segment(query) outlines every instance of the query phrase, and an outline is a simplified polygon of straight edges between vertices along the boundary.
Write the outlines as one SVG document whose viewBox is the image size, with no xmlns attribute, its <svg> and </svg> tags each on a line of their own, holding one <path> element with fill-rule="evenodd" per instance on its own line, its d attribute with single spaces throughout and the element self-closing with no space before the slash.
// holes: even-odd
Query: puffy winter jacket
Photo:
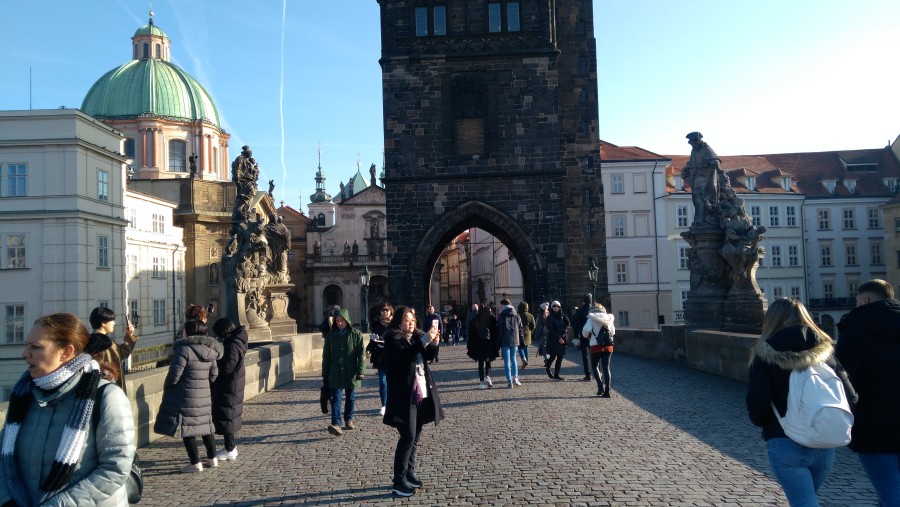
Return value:
<svg viewBox="0 0 900 507">
<path fill-rule="evenodd" d="M 215 433 L 212 418 L 211 383 L 215 381 L 218 375 L 217 359 L 223 355 L 223 346 L 213 338 L 206 336 L 189 336 L 176 341 L 169 371 L 164 384 L 163 399 L 154 426 L 154 433 L 172 436 L 180 429 L 182 437 L 202 436 Z"/>
</svg>

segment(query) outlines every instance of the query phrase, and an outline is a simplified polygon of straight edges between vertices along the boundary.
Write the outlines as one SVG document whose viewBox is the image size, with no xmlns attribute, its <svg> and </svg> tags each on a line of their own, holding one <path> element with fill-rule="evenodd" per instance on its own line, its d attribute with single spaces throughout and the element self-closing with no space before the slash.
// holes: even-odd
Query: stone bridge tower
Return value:
<svg viewBox="0 0 900 507">
<path fill-rule="evenodd" d="M 522 268 L 526 299 L 532 303 L 557 298 L 569 309 L 592 287 L 586 271 L 592 256 L 600 267 L 596 290 L 597 299 L 608 300 L 599 148 L 595 41 L 591 0 L 452 1 L 422 0 L 379 0 L 381 14 L 385 163 L 384 178 L 390 252 L 390 293 L 392 302 L 422 305 L 427 298 L 432 269 L 445 244 L 469 227 L 478 227 L 494 235 L 507 246 Z"/>
</svg>

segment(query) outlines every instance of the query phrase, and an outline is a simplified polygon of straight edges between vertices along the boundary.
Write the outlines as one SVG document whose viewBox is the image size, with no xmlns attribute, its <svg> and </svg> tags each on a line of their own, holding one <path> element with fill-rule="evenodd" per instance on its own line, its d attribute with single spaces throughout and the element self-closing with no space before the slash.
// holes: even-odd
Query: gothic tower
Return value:
<svg viewBox="0 0 900 507">
<path fill-rule="evenodd" d="M 444 245 L 470 226 L 484 229 L 503 241 L 522 268 L 526 298 L 533 302 L 557 298 L 570 308 L 592 287 L 587 272 L 592 256 L 600 268 L 596 293 L 601 300 L 607 295 L 602 193 L 600 181 L 595 38 L 591 0 L 454 1 L 428 0 L 378 0 L 381 8 L 383 91 L 385 138 L 385 183 L 391 252 L 390 281 L 392 299 L 419 305 L 426 297 L 432 269 Z"/>
</svg>

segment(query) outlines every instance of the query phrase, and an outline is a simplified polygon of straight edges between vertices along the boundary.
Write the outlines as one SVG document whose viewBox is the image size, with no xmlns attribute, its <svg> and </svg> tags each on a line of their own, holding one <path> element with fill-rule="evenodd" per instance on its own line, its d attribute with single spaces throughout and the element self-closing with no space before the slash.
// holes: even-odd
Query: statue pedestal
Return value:
<svg viewBox="0 0 900 507">
<path fill-rule="evenodd" d="M 761 332 L 762 324 L 767 308 L 767 300 L 761 293 L 747 292 L 740 292 L 742 293 L 729 294 L 724 305 L 725 310 L 724 315 L 724 321 L 725 329 L 751 334 L 758 334 Z"/>
<path fill-rule="evenodd" d="M 724 232 L 717 227 L 702 226 L 692 226 L 689 232 L 682 234 L 692 247 L 689 260 L 691 286 L 685 305 L 685 322 L 687 326 L 721 330 L 724 324 L 724 306 L 728 289 L 727 265 L 719 254 L 724 241 Z"/>
<path fill-rule="evenodd" d="M 268 306 L 271 312 L 271 317 L 268 326 L 271 331 L 272 338 L 275 339 L 291 337 L 297 334 L 296 321 L 288 316 L 287 311 L 289 300 L 287 294 L 295 286 L 292 284 L 273 284 L 266 287 Z"/>
</svg>

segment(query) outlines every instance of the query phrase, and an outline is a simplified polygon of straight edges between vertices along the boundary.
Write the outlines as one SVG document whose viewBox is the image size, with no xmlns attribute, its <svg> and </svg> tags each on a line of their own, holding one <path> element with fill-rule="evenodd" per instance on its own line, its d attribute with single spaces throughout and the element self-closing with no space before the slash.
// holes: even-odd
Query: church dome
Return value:
<svg viewBox="0 0 900 507">
<path fill-rule="evenodd" d="M 169 61 L 169 40 L 162 30 L 154 25 L 151 18 L 149 24 L 138 29 L 132 38 L 134 59 L 107 72 L 94 83 L 83 100 L 81 111 L 102 120 L 128 119 L 140 117 L 157 117 L 182 121 L 203 121 L 221 127 L 216 107 L 207 91 L 189 74 Z"/>
</svg>

